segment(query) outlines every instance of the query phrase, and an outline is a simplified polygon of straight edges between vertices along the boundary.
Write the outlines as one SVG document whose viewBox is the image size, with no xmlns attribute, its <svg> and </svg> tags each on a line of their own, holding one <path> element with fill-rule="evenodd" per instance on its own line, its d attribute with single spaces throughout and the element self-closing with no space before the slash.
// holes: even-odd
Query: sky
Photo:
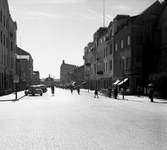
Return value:
<svg viewBox="0 0 167 150">
<path fill-rule="evenodd" d="M 27 51 L 32 55 L 34 62 L 34 70 L 40 71 L 41 78 L 47 77 L 49 74 L 56 78 L 60 78 L 60 67 L 64 59 L 65 63 L 72 64 L 79 66 L 84 64 L 83 58 L 84 52 L 84 48 L 89 42 L 93 41 L 93 35 L 99 27 L 103 26 L 103 0 L 8 0 L 10 12 L 13 20 L 17 22 L 17 45 Z M 118 14 L 136 15 L 140 13 L 157 0 L 105 0 L 105 8 L 106 12 L 105 14 L 106 26 L 108 26 L 109 22 Z"/>
</svg>

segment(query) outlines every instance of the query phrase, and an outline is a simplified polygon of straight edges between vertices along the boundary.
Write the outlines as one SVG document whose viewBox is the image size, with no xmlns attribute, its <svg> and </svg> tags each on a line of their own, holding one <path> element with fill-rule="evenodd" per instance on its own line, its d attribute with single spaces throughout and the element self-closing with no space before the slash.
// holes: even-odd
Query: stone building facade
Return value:
<svg viewBox="0 0 167 150">
<path fill-rule="evenodd" d="M 60 82 L 63 84 L 70 84 L 72 81 L 71 76 L 74 71 L 77 67 L 77 66 L 69 64 L 66 64 L 64 60 L 63 61 L 60 68 Z"/>
<path fill-rule="evenodd" d="M 0 94 L 3 94 L 11 92 L 13 88 L 13 79 L 15 72 L 15 59 L 16 43 L 16 33 L 17 27 L 16 22 L 13 21 L 10 14 L 7 0 L 0 0 Z"/>
<path fill-rule="evenodd" d="M 19 82 L 17 86 L 19 90 L 22 90 L 29 86 L 32 82 L 33 76 L 33 60 L 31 54 L 24 50 L 18 47 L 17 46 L 16 55 L 16 74 L 17 74 L 19 78 Z"/>
<path fill-rule="evenodd" d="M 150 82 L 150 76 L 163 71 L 166 71 L 167 66 L 166 55 L 166 37 L 167 35 L 166 31 L 167 11 L 167 5 L 166 1 L 162 2 L 156 1 L 149 7 L 140 14 L 135 16 L 123 15 L 117 15 L 109 25 L 107 28 L 100 28 L 94 35 L 94 39 L 92 43 L 93 47 L 90 51 L 89 43 L 85 50 L 84 58 L 85 66 L 85 75 L 88 67 L 86 66 L 91 66 L 91 76 L 89 76 L 91 81 L 96 80 L 96 85 L 93 85 L 93 88 L 97 87 L 101 89 L 102 88 L 110 88 L 116 83 L 124 83 L 123 85 L 127 87 L 125 88 L 132 93 L 136 93 L 139 87 L 144 93 L 145 89 Z M 127 82 L 120 82 L 125 80 Z M 119 84 L 120 87 L 123 86 Z"/>
</svg>

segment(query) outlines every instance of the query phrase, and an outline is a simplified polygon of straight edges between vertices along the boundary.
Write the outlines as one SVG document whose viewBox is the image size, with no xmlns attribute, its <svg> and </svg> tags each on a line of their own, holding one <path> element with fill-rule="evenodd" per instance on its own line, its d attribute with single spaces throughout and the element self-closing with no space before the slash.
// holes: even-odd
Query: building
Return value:
<svg viewBox="0 0 167 150">
<path fill-rule="evenodd" d="M 104 27 L 100 27 L 94 34 L 93 38 L 93 42 L 87 43 L 89 44 L 85 47 L 84 58 L 84 77 L 86 82 L 87 80 L 87 87 L 91 89 L 100 88 L 107 88 L 111 87 L 112 81 L 112 57 L 112 43 L 110 37 L 111 36 L 110 33 L 112 32 L 109 32 L 111 28 Z M 112 23 L 108 26 L 110 27 Z"/>
<path fill-rule="evenodd" d="M 134 88 L 136 81 L 138 77 L 141 77 L 141 61 L 139 59 L 141 58 L 141 54 L 137 53 L 138 52 L 142 52 L 142 48 L 137 45 L 142 43 L 135 43 L 136 40 L 135 40 L 138 35 L 139 37 L 139 28 L 135 26 L 133 26 L 132 19 L 133 21 L 133 17 L 131 18 L 130 16 L 126 15 L 118 15 L 114 18 L 113 23 L 113 31 L 112 29 L 113 43 L 113 83 L 115 83 L 123 80 L 127 78 L 128 79 L 126 83 L 126 88 L 128 88 L 132 90 L 134 90 Z M 138 62 L 132 60 L 139 60 Z M 120 83 L 119 86 L 121 86 Z M 133 38 L 133 42 L 132 40 Z"/>
<path fill-rule="evenodd" d="M 146 86 L 150 83 L 149 76 L 156 70 L 154 69 L 156 64 L 155 60 L 157 56 L 155 52 L 155 48 L 153 38 L 154 40 L 154 32 L 156 29 L 156 24 L 159 17 L 166 4 L 157 1 L 154 3 L 139 15 L 130 17 L 131 16 L 123 15 L 117 15 L 113 22 L 113 41 L 114 49 L 113 47 L 114 57 L 113 55 L 114 61 L 114 69 L 113 78 L 114 82 L 117 81 L 126 80 L 126 83 L 122 82 L 121 82 L 126 88 L 130 89 L 131 93 L 135 93 L 137 92 L 139 88 L 143 91 L 148 87 Z M 120 86 L 122 85 L 117 84 Z M 159 61 L 159 59 L 156 60 Z"/>
<path fill-rule="evenodd" d="M 19 78 L 19 82 L 17 86 L 19 90 L 23 90 L 24 89 L 31 84 L 32 80 L 33 72 L 33 60 L 31 54 L 22 49 L 18 47 L 17 46 L 16 55 L 16 73 Z"/>
<path fill-rule="evenodd" d="M 71 80 L 77 84 L 75 85 L 81 85 L 84 81 L 84 64 L 83 66 L 77 67 L 75 69 L 71 75 Z"/>
<path fill-rule="evenodd" d="M 153 54 L 151 64 L 152 62 L 152 67 L 151 74 L 149 74 L 149 81 L 153 83 L 155 88 L 156 92 L 157 95 L 163 97 L 163 98 L 167 98 L 167 58 L 166 60 L 167 54 L 167 15 L 167 1 L 160 3 L 158 12 L 156 9 L 156 13 L 158 14 L 157 20 L 156 18 L 156 23 L 154 23 L 152 36 L 154 37 L 151 39 L 153 44 L 152 49 L 153 47 L 152 54 Z"/>
<path fill-rule="evenodd" d="M 5 94 L 11 92 L 13 88 L 13 80 L 15 73 L 15 59 L 16 43 L 16 33 L 17 27 L 16 22 L 13 21 L 10 14 L 7 0 L 0 0 L 0 94 Z"/>
<path fill-rule="evenodd" d="M 139 88 L 144 92 L 148 85 L 150 81 L 150 76 L 154 77 L 155 72 L 159 73 L 166 70 L 167 66 L 166 55 L 166 35 L 167 37 L 166 28 L 166 18 L 167 14 L 166 5 L 166 1 L 162 2 L 157 1 L 140 14 L 135 16 L 123 15 L 117 15 L 111 22 L 107 28 L 99 28 L 95 33 L 93 42 L 89 43 L 85 48 L 84 58 L 85 74 L 85 81 L 89 80 L 90 84 L 93 88 L 97 87 L 101 89 L 102 88 L 111 88 L 112 86 L 117 84 L 120 88 L 124 87 L 132 93 L 136 93 Z"/>
<path fill-rule="evenodd" d="M 93 89 L 94 84 L 95 84 L 94 82 L 96 74 L 96 59 L 95 57 L 96 53 L 95 49 L 94 44 L 95 43 L 91 42 L 84 48 L 84 57 L 83 55 L 84 63 L 84 79 L 86 82 L 86 83 L 85 87 L 88 88 Z"/>
<path fill-rule="evenodd" d="M 77 67 L 77 66 L 69 64 L 66 64 L 64 60 L 63 61 L 60 68 L 60 82 L 63 84 L 68 84 L 72 82 L 71 76 L 74 71 Z"/>
<path fill-rule="evenodd" d="M 36 85 L 41 83 L 40 79 L 40 75 L 39 71 L 33 71 L 33 74 L 31 84 L 35 85 L 34 84 Z"/>
</svg>

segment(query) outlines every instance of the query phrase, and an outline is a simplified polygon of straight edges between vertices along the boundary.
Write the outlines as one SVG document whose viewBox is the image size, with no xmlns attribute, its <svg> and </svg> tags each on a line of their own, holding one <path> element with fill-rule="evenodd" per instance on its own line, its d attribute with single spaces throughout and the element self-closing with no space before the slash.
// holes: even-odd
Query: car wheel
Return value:
<svg viewBox="0 0 167 150">
<path fill-rule="evenodd" d="M 42 94 L 41 92 L 40 96 L 44 95 Z"/>
</svg>

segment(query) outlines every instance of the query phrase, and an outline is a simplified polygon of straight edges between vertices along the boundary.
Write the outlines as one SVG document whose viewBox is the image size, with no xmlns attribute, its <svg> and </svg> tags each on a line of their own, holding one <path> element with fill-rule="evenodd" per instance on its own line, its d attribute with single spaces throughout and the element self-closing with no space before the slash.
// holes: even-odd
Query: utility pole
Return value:
<svg viewBox="0 0 167 150">
<path fill-rule="evenodd" d="M 106 14 L 105 10 L 106 12 L 105 7 L 105 0 L 103 0 L 103 27 L 105 27 L 105 12 Z"/>
</svg>

